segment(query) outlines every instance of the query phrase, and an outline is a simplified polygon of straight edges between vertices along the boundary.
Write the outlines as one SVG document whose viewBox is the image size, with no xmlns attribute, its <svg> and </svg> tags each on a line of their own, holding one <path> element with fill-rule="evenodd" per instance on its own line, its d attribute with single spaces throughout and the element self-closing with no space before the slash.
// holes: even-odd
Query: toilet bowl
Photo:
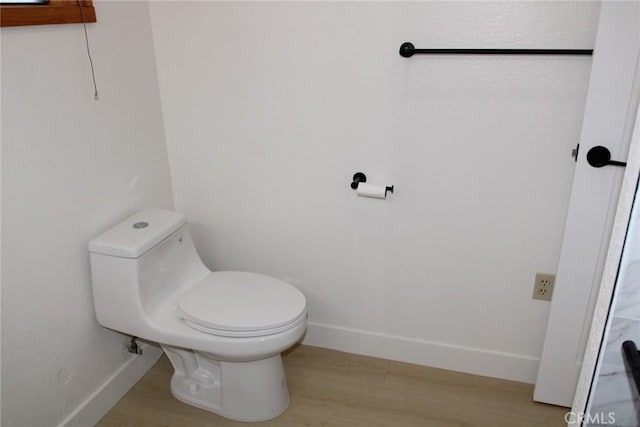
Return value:
<svg viewBox="0 0 640 427">
<path fill-rule="evenodd" d="M 93 294 L 97 319 L 102 326 L 160 344 L 175 369 L 171 382 L 171 390 L 174 397 L 188 404 L 240 421 L 257 421 L 271 419 L 281 414 L 288 406 L 289 396 L 280 353 L 301 339 L 306 329 L 306 298 L 295 287 L 275 278 L 255 273 L 232 271 L 211 271 L 202 263 L 196 250 L 184 215 L 168 210 L 149 209 L 136 214 L 93 239 L 89 245 Z"/>
</svg>

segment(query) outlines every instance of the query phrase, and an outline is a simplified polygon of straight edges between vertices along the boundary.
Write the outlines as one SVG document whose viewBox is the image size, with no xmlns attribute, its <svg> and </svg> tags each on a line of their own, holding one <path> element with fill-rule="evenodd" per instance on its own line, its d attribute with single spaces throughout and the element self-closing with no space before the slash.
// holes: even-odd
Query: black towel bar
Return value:
<svg viewBox="0 0 640 427">
<path fill-rule="evenodd" d="M 593 49 L 447 49 L 437 48 L 421 49 L 417 48 L 410 42 L 405 42 L 400 47 L 399 51 L 400 55 L 407 58 L 417 54 L 454 54 L 458 55 L 462 54 L 483 55 L 593 55 Z"/>
</svg>

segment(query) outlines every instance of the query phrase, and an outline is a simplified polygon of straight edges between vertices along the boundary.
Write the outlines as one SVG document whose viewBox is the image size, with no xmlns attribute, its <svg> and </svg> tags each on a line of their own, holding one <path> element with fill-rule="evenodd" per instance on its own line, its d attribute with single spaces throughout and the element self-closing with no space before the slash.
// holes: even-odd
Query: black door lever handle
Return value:
<svg viewBox="0 0 640 427">
<path fill-rule="evenodd" d="M 608 148 L 601 146 L 595 146 L 590 149 L 587 153 L 587 161 L 592 167 L 599 168 L 608 165 L 626 167 L 626 162 L 617 161 L 611 160 L 611 154 Z"/>
</svg>

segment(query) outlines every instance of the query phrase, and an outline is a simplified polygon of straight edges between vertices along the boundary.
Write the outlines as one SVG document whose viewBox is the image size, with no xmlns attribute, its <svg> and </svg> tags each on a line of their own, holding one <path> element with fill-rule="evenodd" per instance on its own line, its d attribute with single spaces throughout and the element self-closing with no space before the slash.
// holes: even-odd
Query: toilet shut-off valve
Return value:
<svg viewBox="0 0 640 427">
<path fill-rule="evenodd" d="M 131 337 L 130 343 L 126 346 L 127 351 L 134 354 L 141 355 L 143 354 L 142 349 L 138 345 L 136 341 L 138 337 Z"/>
</svg>

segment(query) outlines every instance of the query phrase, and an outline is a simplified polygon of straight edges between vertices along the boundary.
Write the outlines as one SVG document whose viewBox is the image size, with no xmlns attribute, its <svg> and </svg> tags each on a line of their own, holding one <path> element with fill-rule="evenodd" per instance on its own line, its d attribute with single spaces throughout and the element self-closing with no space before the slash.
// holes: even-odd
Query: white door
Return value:
<svg viewBox="0 0 640 427">
<path fill-rule="evenodd" d="M 627 156 L 637 105 L 638 84 L 636 67 L 640 45 L 640 2 L 606 1 L 602 3 L 599 26 L 594 51 L 593 62 L 580 142 L 580 150 L 576 168 L 551 309 L 534 394 L 534 400 L 564 406 L 571 406 L 575 392 L 596 298 L 599 287 L 621 180 L 624 171 L 622 167 L 610 166 L 595 169 L 586 162 L 586 154 L 593 146 L 605 146 L 610 150 L 612 159 L 624 161 Z"/>
<path fill-rule="evenodd" d="M 637 411 L 637 395 L 634 391 L 635 383 L 624 362 L 622 352 L 622 341 L 631 340 L 640 346 L 640 307 L 636 304 L 640 299 L 640 272 L 637 268 L 640 263 L 640 190 L 638 186 L 640 175 L 640 118 L 637 117 L 628 160 L 617 209 L 607 257 L 579 381 L 569 421 L 579 424 L 581 416 L 590 425 L 598 422 L 626 426 L 637 426 L 640 415 Z"/>
</svg>

